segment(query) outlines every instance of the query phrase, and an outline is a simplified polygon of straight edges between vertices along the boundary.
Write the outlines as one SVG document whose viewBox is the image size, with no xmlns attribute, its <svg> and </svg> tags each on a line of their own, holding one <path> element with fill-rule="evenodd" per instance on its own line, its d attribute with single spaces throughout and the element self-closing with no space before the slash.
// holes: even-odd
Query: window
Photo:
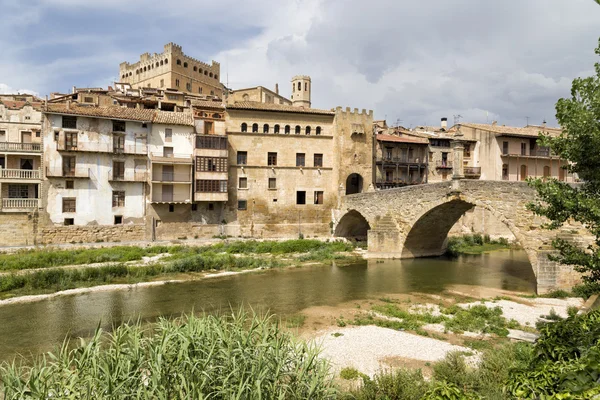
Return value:
<svg viewBox="0 0 600 400">
<path fill-rule="evenodd" d="M 301 91 L 301 82 L 298 82 L 298 91 Z"/>
<path fill-rule="evenodd" d="M 78 138 L 77 133 L 67 132 L 65 134 L 65 148 L 66 150 L 75 149 L 77 148 L 77 140 Z"/>
<path fill-rule="evenodd" d="M 76 198 L 63 198 L 62 203 L 62 212 L 65 213 L 76 212 Z"/>
<path fill-rule="evenodd" d="M 296 153 L 296 166 L 299 167 L 304 167 L 305 165 L 305 153 Z"/>
<path fill-rule="evenodd" d="M 301 205 L 306 204 L 306 191 L 297 191 L 297 195 L 296 204 Z"/>
<path fill-rule="evenodd" d="M 246 210 L 247 208 L 247 201 L 245 200 L 238 200 L 238 210 Z"/>
<path fill-rule="evenodd" d="M 521 181 L 525 181 L 527 177 L 527 166 L 525 165 L 521 165 L 520 168 L 520 179 Z"/>
<path fill-rule="evenodd" d="M 173 204 L 169 204 L 169 211 L 170 213 L 174 212 L 174 206 Z"/>
<path fill-rule="evenodd" d="M 60 134 L 59 132 L 55 132 L 54 135 L 54 141 L 57 142 L 59 141 Z"/>
<path fill-rule="evenodd" d="M 214 210 L 214 204 L 212 203 L 208 203 L 208 210 L 210 211 Z"/>
<path fill-rule="evenodd" d="M 227 138 L 223 136 L 219 137 L 220 136 L 196 136 L 196 148 L 201 149 L 215 149 L 222 150 L 227 149 Z"/>
<path fill-rule="evenodd" d="M 176 63 L 177 65 L 181 65 L 181 60 L 179 59 L 177 59 Z"/>
<path fill-rule="evenodd" d="M 391 160 L 393 157 L 393 148 L 389 147 L 386 147 L 385 150 L 385 159 L 387 160 Z"/>
<path fill-rule="evenodd" d="M 227 172 L 227 157 L 210 157 L 196 156 L 196 172 Z"/>
<path fill-rule="evenodd" d="M 471 148 L 470 144 L 465 144 L 463 154 L 464 158 L 469 159 L 471 158 Z"/>
<path fill-rule="evenodd" d="M 35 133 L 38 138 L 41 136 L 41 132 L 40 131 L 36 131 L 36 133 Z"/>
<path fill-rule="evenodd" d="M 125 132 L 126 129 L 126 125 L 125 121 L 112 121 L 112 128 L 113 132 Z"/>
<path fill-rule="evenodd" d="M 308 135 L 312 134 L 311 133 L 311 128 L 310 126 L 306 126 L 305 130 L 305 134 Z"/>
<path fill-rule="evenodd" d="M 198 69 L 197 66 L 194 66 L 193 69 L 194 72 L 197 72 Z"/>
<path fill-rule="evenodd" d="M 240 177 L 239 179 L 239 183 L 238 188 L 241 189 L 247 189 L 248 187 L 247 182 L 247 178 L 245 177 Z"/>
<path fill-rule="evenodd" d="M 205 121 L 204 124 L 204 134 L 210 135 L 208 134 L 214 134 L 214 126 L 213 122 L 207 121 Z"/>
<path fill-rule="evenodd" d="M 503 164 L 502 169 L 502 179 L 505 180 L 509 180 L 508 164 Z"/>
<path fill-rule="evenodd" d="M 164 79 L 161 79 L 160 82 L 160 86 L 161 88 L 164 87 Z"/>
<path fill-rule="evenodd" d="M 238 151 L 237 154 L 237 164 L 240 165 L 247 165 L 247 152 L 245 151 Z"/>
<path fill-rule="evenodd" d="M 77 129 L 77 117 L 67 116 L 62 116 L 62 127 L 64 128 L 73 129 Z"/>
<path fill-rule="evenodd" d="M 117 215 L 115 215 L 114 218 L 114 223 L 115 225 L 119 225 L 123 224 L 123 216 Z"/>
<path fill-rule="evenodd" d="M 252 126 L 252 132 L 254 133 L 258 133 L 258 125 L 259 124 L 255 123 Z"/>
<path fill-rule="evenodd" d="M 314 167 L 323 167 L 323 154 L 314 154 Z"/>
<path fill-rule="evenodd" d="M 508 155 L 509 153 L 509 143 L 506 141 L 503 142 L 502 153 L 504 155 Z"/>
<path fill-rule="evenodd" d="M 241 132 L 247 132 L 248 127 L 246 123 L 242 123 L 241 126 Z"/>
<path fill-rule="evenodd" d="M 197 211 L 198 206 L 197 203 L 192 203 L 191 206 L 191 211 Z"/>
<path fill-rule="evenodd" d="M 74 218 L 65 218 L 64 220 L 64 224 L 65 226 L 69 226 L 74 225 Z"/>
<path fill-rule="evenodd" d="M 125 167 L 125 163 L 122 161 L 113 161 L 113 168 L 112 179 L 115 180 L 122 180 L 124 179 Z"/>
<path fill-rule="evenodd" d="M 198 88 L 198 93 L 201 94 L 203 93 L 203 88 L 201 87 Z"/>
<path fill-rule="evenodd" d="M 18 198 L 22 199 L 25 198 L 29 198 L 29 189 L 28 185 L 18 184 L 10 184 L 12 185 L 8 185 L 8 197 L 11 198 Z"/>
<path fill-rule="evenodd" d="M 73 157 L 63 156 L 62 161 L 63 159 L 63 175 L 66 176 L 73 176 L 75 175 L 76 165 L 76 157 Z"/>
<path fill-rule="evenodd" d="M 269 152 L 268 155 L 268 165 L 271 166 L 276 166 L 277 164 L 277 153 L 275 152 Z"/>
<path fill-rule="evenodd" d="M 308 82 L 305 82 L 305 91 L 308 91 Z"/>
<path fill-rule="evenodd" d="M 297 135 L 301 133 L 301 128 L 298 124 L 295 128 L 295 134 L 297 134 Z"/>
<path fill-rule="evenodd" d="M 264 124 L 263 129 L 263 133 L 269 133 L 269 126 L 268 124 Z"/>
<path fill-rule="evenodd" d="M 175 83 L 176 87 L 179 87 L 180 86 L 180 82 L 179 79 L 176 79 Z"/>
<path fill-rule="evenodd" d="M 280 132 L 280 124 L 279 126 L 278 124 L 274 126 L 274 134 L 279 134 Z"/>
<path fill-rule="evenodd" d="M 74 181 L 72 180 L 66 180 L 65 184 L 65 188 L 68 189 L 74 189 Z"/>
<path fill-rule="evenodd" d="M 284 133 L 286 134 L 290 134 L 290 127 L 291 126 L 287 125 L 286 124 Z"/>
<path fill-rule="evenodd" d="M 314 194 L 314 204 L 323 204 L 324 191 L 315 191 Z"/>
<path fill-rule="evenodd" d="M 227 180 L 196 180 L 196 192 L 200 192 L 227 193 Z"/>
<path fill-rule="evenodd" d="M 84 102 L 87 103 L 93 103 L 94 101 L 93 97 L 84 97 Z"/>
<path fill-rule="evenodd" d="M 319 126 L 316 127 L 316 131 L 315 133 L 316 135 L 320 135 L 321 133 L 321 127 Z"/>
<path fill-rule="evenodd" d="M 268 189 L 276 189 L 276 178 L 268 178 Z"/>
<path fill-rule="evenodd" d="M 188 63 L 186 62 L 184 62 L 183 65 L 184 68 L 188 68 Z"/>
<path fill-rule="evenodd" d="M 165 131 L 165 142 L 172 142 L 172 129 L 168 128 L 166 128 Z"/>
<path fill-rule="evenodd" d="M 188 82 L 187 84 L 186 82 L 186 90 L 188 91 L 192 91 L 192 84 Z"/>
<path fill-rule="evenodd" d="M 551 174 L 551 170 L 549 166 L 544 166 L 543 171 L 543 177 L 546 178 L 550 177 Z"/>
<path fill-rule="evenodd" d="M 163 157 L 168 158 L 173 158 L 174 153 L 173 151 L 173 147 L 169 147 L 165 146 L 164 148 L 163 146 Z"/>
<path fill-rule="evenodd" d="M 112 207 L 124 207 L 125 205 L 125 191 L 113 191 L 112 196 Z"/>
<path fill-rule="evenodd" d="M 525 143 L 521 143 L 521 155 L 523 155 L 523 156 L 527 154 L 527 144 Z"/>
</svg>

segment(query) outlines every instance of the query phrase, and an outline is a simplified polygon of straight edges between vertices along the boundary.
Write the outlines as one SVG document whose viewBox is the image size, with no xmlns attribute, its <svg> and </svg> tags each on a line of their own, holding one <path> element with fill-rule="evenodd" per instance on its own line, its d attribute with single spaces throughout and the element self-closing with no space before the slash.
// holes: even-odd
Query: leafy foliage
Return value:
<svg viewBox="0 0 600 400">
<path fill-rule="evenodd" d="M 570 172 L 576 174 L 583 182 L 579 188 L 554 179 L 544 181 L 540 179 L 529 180 L 530 184 L 537 190 L 540 200 L 528 205 L 529 209 L 542 216 L 547 217 L 550 221 L 545 227 L 549 229 L 557 229 L 570 219 L 582 224 L 595 236 L 595 243 L 586 249 L 563 238 L 559 238 L 553 241 L 553 245 L 560 254 L 551 258 L 561 263 L 574 266 L 577 271 L 584 274 L 584 282 L 591 284 L 600 282 L 600 207 L 600 135 L 600 63 L 595 63 L 596 75 L 585 78 L 577 78 L 572 82 L 571 97 L 559 99 L 556 105 L 556 117 L 563 130 L 559 136 L 541 135 L 539 140 L 542 144 L 551 148 L 553 152 L 570 162 L 565 168 Z M 600 44 L 595 53 L 600 55 Z"/>
<path fill-rule="evenodd" d="M 590 399 L 595 395 L 600 394 L 600 309 L 581 316 L 577 315 L 561 321 L 548 323 L 540 328 L 540 337 L 534 346 L 534 357 L 526 367 L 517 369 L 512 373 L 507 386 L 507 392 L 516 398 L 523 399 L 557 398 L 564 399 Z"/>
<path fill-rule="evenodd" d="M 31 367 L 14 363 L 0 366 L 0 397 L 9 400 L 65 398 L 70 399 L 277 399 L 333 399 L 335 395 L 327 362 L 317 357 L 318 352 L 315 347 L 295 340 L 268 317 L 260 317 L 240 311 L 228 317 L 205 316 L 199 317 L 189 316 L 174 320 L 162 319 L 148 329 L 138 325 L 123 325 L 107 336 L 98 331 L 91 341 L 83 341 L 73 349 L 68 342 L 57 352 L 39 360 Z"/>
</svg>

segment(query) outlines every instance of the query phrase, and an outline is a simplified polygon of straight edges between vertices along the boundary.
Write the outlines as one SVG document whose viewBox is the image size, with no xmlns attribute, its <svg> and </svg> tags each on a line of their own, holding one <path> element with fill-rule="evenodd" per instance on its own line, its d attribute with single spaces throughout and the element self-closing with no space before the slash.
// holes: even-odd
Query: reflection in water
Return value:
<svg viewBox="0 0 600 400">
<path fill-rule="evenodd" d="M 358 262 L 348 266 L 312 267 L 267 271 L 124 291 L 102 292 L 58 297 L 45 301 L 0 307 L 0 360 L 10 360 L 17 354 L 35 354 L 52 349 L 63 341 L 65 336 L 88 336 L 99 324 L 107 330 L 116 324 L 140 318 L 146 322 L 162 316 L 175 316 L 191 310 L 213 312 L 247 304 L 260 311 L 269 310 L 278 314 L 292 314 L 310 306 L 333 305 L 343 302 L 396 293 L 425 292 L 433 293 L 442 291 L 448 286 L 460 284 L 529 292 L 535 291 L 535 278 L 525 253 L 521 251 L 504 251 L 475 256 L 464 256 L 458 259 L 437 258 L 381 261 L 372 260 Z"/>
</svg>

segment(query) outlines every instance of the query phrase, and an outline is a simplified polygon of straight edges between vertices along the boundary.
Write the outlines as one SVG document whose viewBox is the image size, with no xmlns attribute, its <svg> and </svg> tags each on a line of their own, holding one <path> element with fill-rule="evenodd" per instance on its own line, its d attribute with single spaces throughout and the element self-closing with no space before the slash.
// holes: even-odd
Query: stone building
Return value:
<svg viewBox="0 0 600 400">
<path fill-rule="evenodd" d="M 427 138 L 419 137 L 398 129 L 394 129 L 392 134 L 388 133 L 382 133 L 375 136 L 374 151 L 376 180 L 375 184 L 378 189 L 385 189 L 410 185 L 427 183 L 428 171 L 429 167 L 428 160 L 428 147 L 429 143 Z"/>
<path fill-rule="evenodd" d="M 41 189 L 42 179 L 41 116 L 41 100 L 34 96 L 18 94 L 14 95 L 6 94 L 0 96 L 0 245 L 11 245 L 16 243 L 33 244 L 32 230 L 37 223 L 37 214 L 41 206 L 42 193 Z"/>
<path fill-rule="evenodd" d="M 170 42 L 164 46 L 164 52 L 157 54 L 143 53 L 138 62 L 131 64 L 127 62 L 120 63 L 119 74 L 121 82 L 130 84 L 134 88 L 158 88 L 163 89 L 172 88 L 183 92 L 222 97 L 223 87 L 220 81 L 220 64 L 213 60 L 211 64 L 200 61 L 184 54 L 181 46 Z"/>
<path fill-rule="evenodd" d="M 44 157 L 46 184 L 46 199 L 45 210 L 50 223 L 56 225 L 103 225 L 144 224 L 148 210 L 155 212 L 155 205 L 164 204 L 191 203 L 193 136 L 194 123 L 191 114 L 119 107 L 90 107 L 69 103 L 63 104 L 48 104 L 43 113 Z M 175 153 L 172 146 L 168 146 L 169 138 L 176 143 L 179 152 L 187 152 L 186 167 L 175 169 L 174 165 L 179 163 L 179 153 Z M 187 174 L 187 179 L 179 181 L 180 173 Z"/>
</svg>

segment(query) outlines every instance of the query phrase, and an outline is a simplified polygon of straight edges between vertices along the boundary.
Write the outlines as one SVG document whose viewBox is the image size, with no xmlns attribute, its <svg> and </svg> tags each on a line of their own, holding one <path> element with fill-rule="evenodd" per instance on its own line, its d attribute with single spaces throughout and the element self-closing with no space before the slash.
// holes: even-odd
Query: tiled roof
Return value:
<svg viewBox="0 0 600 400">
<path fill-rule="evenodd" d="M 313 114 L 332 115 L 336 114 L 333 111 L 309 108 L 297 107 L 289 105 L 274 104 L 270 103 L 264 103 L 247 101 L 245 102 L 237 102 L 232 105 L 227 105 L 226 108 L 228 109 L 251 110 L 264 111 L 285 112 Z"/>
<path fill-rule="evenodd" d="M 82 106 L 73 103 L 69 105 L 61 103 L 62 104 L 48 104 L 45 112 L 53 114 L 79 115 L 85 116 L 124 120 L 129 120 L 151 122 L 161 124 L 185 125 L 194 126 L 194 121 L 191 113 L 161 111 L 152 109 L 142 109 L 122 107 L 104 107 Z"/>
<path fill-rule="evenodd" d="M 468 123 L 461 123 L 461 126 L 488 131 L 502 135 L 518 136 L 529 137 L 538 137 L 540 132 L 552 134 L 558 134 L 561 132 L 560 128 L 549 128 L 538 126 L 516 127 L 486 124 Z"/>
<path fill-rule="evenodd" d="M 0 100 L 0 104 L 2 104 L 8 109 L 14 110 L 18 110 L 21 109 L 27 105 L 29 105 L 34 108 L 34 109 L 39 111 L 41 108 L 41 103 L 37 102 L 20 101 L 6 100 Z"/>
<path fill-rule="evenodd" d="M 202 100 L 198 99 L 194 99 L 192 100 L 191 101 L 191 105 L 195 107 L 205 108 L 218 109 L 222 110 L 224 107 L 222 101 Z"/>
<path fill-rule="evenodd" d="M 152 121 L 155 111 L 150 109 L 138 109 L 122 107 L 107 107 L 81 106 L 73 103 L 69 104 L 62 103 L 58 104 L 48 104 L 45 112 L 55 114 L 80 115 L 85 116 L 118 119 L 125 120 L 148 121 Z"/>
<path fill-rule="evenodd" d="M 192 114 L 188 112 L 173 112 L 163 111 L 157 110 L 152 121 L 154 123 L 160 124 L 177 125 L 181 125 L 194 126 L 194 119 Z"/>
<path fill-rule="evenodd" d="M 414 137 L 400 136 L 385 134 L 377 134 L 376 137 L 378 141 L 389 142 L 409 143 L 412 144 L 428 144 L 428 140 L 425 138 Z"/>
</svg>

